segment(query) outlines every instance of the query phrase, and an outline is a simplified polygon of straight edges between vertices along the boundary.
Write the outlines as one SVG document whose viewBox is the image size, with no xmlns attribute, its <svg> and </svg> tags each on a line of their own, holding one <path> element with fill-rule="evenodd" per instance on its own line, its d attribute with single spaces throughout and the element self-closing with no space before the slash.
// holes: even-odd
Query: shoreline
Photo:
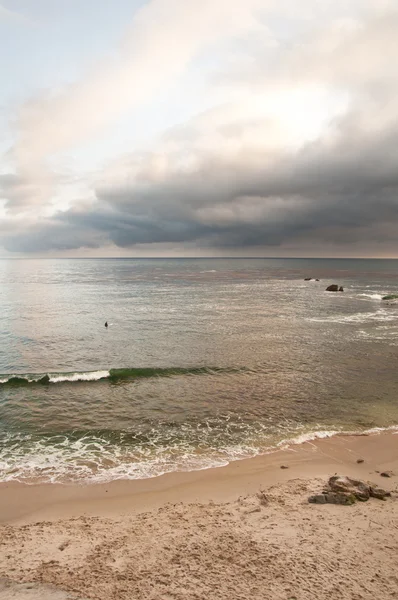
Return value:
<svg viewBox="0 0 398 600">
<path fill-rule="evenodd" d="M 398 474 L 398 431 L 378 431 L 350 434 L 338 433 L 330 437 L 310 439 L 299 444 L 295 443 L 270 453 L 231 462 L 227 465 L 194 471 L 171 472 L 153 478 L 130 480 L 116 480 L 108 483 L 88 484 L 30 484 L 15 482 L 0 482 L 0 524 L 26 524 L 39 520 L 52 521 L 83 516 L 92 517 L 117 517 L 159 508 L 169 503 L 214 502 L 232 502 L 239 496 L 258 492 L 262 488 L 285 483 L 293 479 L 309 480 L 321 477 L 325 478 L 338 472 L 342 474 L 366 480 L 371 478 L 388 489 L 395 479 L 382 479 L 376 471 L 393 470 Z M 357 464 L 357 459 L 363 459 L 363 463 Z"/>
<path fill-rule="evenodd" d="M 234 462 L 224 467 L 185 473 L 172 473 L 146 480 L 116 481 L 108 485 L 0 484 L 0 600 L 161 600 L 358 600 L 396 597 L 398 588 L 396 565 L 398 549 L 398 434 L 389 432 L 370 435 L 335 436 L 292 446 L 274 453 Z M 371 481 L 393 493 L 384 501 L 373 498 L 349 506 L 308 503 L 308 497 L 321 492 L 328 478 L 336 473 Z M 381 477 L 383 470 L 393 471 L 392 477 Z"/>
</svg>

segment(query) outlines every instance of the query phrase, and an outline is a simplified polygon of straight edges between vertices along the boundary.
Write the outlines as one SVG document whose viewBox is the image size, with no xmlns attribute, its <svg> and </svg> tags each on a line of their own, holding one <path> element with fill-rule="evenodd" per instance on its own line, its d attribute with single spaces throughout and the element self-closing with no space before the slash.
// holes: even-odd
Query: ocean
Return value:
<svg viewBox="0 0 398 600">
<path fill-rule="evenodd" d="M 389 305 L 381 300 L 383 294 L 398 293 L 398 260 L 310 259 L 91 259 L 40 260 L 0 260 L 0 481 L 91 483 L 152 477 L 171 471 L 185 471 L 225 465 L 231 461 L 270 452 L 285 445 L 345 431 L 356 432 L 395 427 L 398 423 L 398 305 Z M 333 282 L 344 287 L 342 294 L 324 291 Z"/>
</svg>

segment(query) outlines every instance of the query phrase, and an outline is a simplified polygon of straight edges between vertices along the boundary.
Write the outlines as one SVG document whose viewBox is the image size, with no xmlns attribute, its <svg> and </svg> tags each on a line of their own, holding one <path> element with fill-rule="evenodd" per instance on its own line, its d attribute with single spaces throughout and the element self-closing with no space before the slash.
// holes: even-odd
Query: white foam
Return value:
<svg viewBox="0 0 398 600">
<path fill-rule="evenodd" d="M 373 293 L 362 293 L 358 295 L 360 296 L 369 298 L 373 300 L 381 300 L 383 296 L 381 295 L 383 294 Z"/>
<path fill-rule="evenodd" d="M 362 433 L 365 435 L 378 434 L 386 432 L 391 432 L 395 434 L 398 433 L 398 425 L 391 425 L 393 426 L 383 427 L 377 427 L 366 430 Z"/>
<path fill-rule="evenodd" d="M 319 430 L 317 431 L 312 431 L 301 434 L 292 438 L 283 440 L 277 444 L 277 448 L 284 448 L 293 445 L 297 445 L 305 443 L 317 439 L 330 438 L 343 432 L 336 430 Z"/>
<path fill-rule="evenodd" d="M 110 377 L 110 371 L 103 371 L 87 372 L 79 373 L 75 373 L 56 375 L 49 375 L 49 381 L 52 383 L 66 382 L 87 381 L 95 381 L 106 378 Z"/>
<path fill-rule="evenodd" d="M 359 313 L 355 313 L 351 315 L 341 316 L 343 315 L 337 315 L 329 317 L 323 319 L 314 317 L 307 319 L 312 322 L 338 323 L 342 324 L 349 323 L 363 323 L 375 321 L 393 321 L 398 319 L 398 313 L 390 310 L 384 309 L 380 309 L 374 312 Z"/>
<path fill-rule="evenodd" d="M 270 446 L 250 442 L 225 446 L 217 449 L 210 447 L 206 453 L 199 452 L 189 443 L 183 448 L 179 445 L 166 447 L 148 448 L 131 448 L 118 446 L 98 436 L 88 435 L 73 441 L 62 435 L 44 440 L 34 440 L 31 435 L 21 436 L 10 435 L 8 450 L 5 446 L 0 457 L 1 481 L 19 481 L 27 484 L 44 483 L 81 483 L 85 484 L 106 483 L 117 480 L 131 480 L 152 478 L 171 472 L 182 471 L 187 472 L 221 467 L 235 461 L 260 455 L 270 454 L 282 449 L 290 449 L 294 446 L 320 439 L 330 438 L 336 435 L 373 435 L 388 432 L 398 435 L 398 424 L 387 427 L 376 427 L 363 431 L 355 431 L 332 429 L 317 429 L 300 433 Z M 267 435 L 262 441 L 267 442 Z"/>
</svg>

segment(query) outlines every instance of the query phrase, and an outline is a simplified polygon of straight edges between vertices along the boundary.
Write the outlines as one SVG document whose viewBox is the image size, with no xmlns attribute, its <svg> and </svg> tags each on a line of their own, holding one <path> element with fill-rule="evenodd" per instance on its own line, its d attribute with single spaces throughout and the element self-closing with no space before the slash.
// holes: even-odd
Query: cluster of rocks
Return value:
<svg viewBox="0 0 398 600">
<path fill-rule="evenodd" d="M 308 498 L 309 503 L 324 504 L 329 503 L 334 504 L 351 505 L 357 501 L 366 501 L 370 498 L 375 498 L 384 500 L 392 494 L 381 488 L 375 484 L 369 483 L 343 476 L 336 475 L 329 478 L 328 482 L 321 494 L 313 495 Z"/>
<path fill-rule="evenodd" d="M 311 277 L 307 277 L 303 279 L 305 280 L 303 281 L 310 281 L 314 280 L 318 282 L 321 281 L 317 278 L 315 279 Z"/>
</svg>

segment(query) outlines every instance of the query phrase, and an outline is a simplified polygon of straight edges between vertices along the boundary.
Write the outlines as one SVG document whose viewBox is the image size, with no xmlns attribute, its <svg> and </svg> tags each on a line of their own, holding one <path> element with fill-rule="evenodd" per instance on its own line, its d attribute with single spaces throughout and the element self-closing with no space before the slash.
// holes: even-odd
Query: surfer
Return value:
<svg viewBox="0 0 398 600">
<path fill-rule="evenodd" d="M 108 328 L 108 323 L 106 320 L 105 324 L 105 328 Z"/>
</svg>

